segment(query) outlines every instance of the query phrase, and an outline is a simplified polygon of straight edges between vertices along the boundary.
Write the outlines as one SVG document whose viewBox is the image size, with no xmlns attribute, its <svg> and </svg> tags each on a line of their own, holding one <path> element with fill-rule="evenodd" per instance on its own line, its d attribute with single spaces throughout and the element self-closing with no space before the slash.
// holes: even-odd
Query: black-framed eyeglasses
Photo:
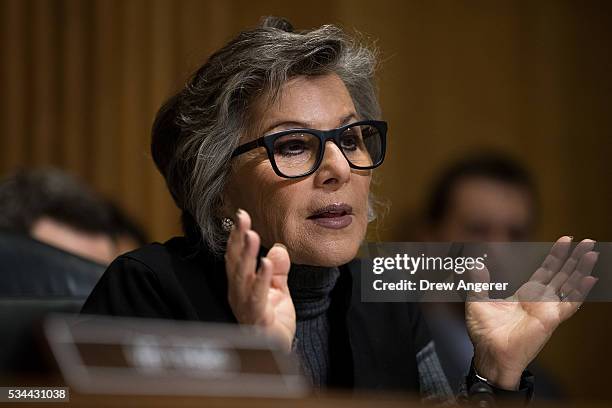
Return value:
<svg viewBox="0 0 612 408">
<path fill-rule="evenodd" d="M 386 144 L 387 123 L 383 121 L 367 120 L 353 123 L 334 129 L 325 131 L 312 129 L 291 129 L 264 136 L 237 147 L 233 153 L 232 158 L 259 147 L 265 147 L 269 159 L 276 174 L 285 178 L 296 178 L 308 176 L 317 170 L 321 163 L 324 156 L 326 141 L 331 140 L 339 147 L 351 168 L 366 170 L 375 168 L 382 164 L 385 156 Z"/>
</svg>

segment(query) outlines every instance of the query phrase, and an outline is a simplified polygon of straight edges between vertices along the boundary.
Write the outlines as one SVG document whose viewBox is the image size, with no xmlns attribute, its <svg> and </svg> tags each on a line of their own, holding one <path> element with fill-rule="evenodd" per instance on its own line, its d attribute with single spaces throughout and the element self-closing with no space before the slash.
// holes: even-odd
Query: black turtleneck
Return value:
<svg viewBox="0 0 612 408">
<path fill-rule="evenodd" d="M 329 351 L 330 335 L 330 320 L 328 312 L 331 304 L 331 293 L 340 274 L 338 268 L 330 268 L 299 265 L 292 265 L 288 278 L 288 285 L 295 308 L 296 314 L 296 332 L 294 344 L 294 349 L 300 358 L 305 375 L 310 379 L 315 388 L 321 388 L 328 384 L 330 369 L 330 355 Z"/>
</svg>

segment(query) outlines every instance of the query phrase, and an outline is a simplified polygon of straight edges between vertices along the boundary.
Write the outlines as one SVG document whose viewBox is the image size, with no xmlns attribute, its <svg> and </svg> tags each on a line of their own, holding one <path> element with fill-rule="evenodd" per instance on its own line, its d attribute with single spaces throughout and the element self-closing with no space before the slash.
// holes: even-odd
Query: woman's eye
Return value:
<svg viewBox="0 0 612 408">
<path fill-rule="evenodd" d="M 307 144 L 301 140 L 288 140 L 290 141 L 285 141 L 277 143 L 275 147 L 275 152 L 284 156 L 292 156 L 299 155 L 305 152 L 308 148 Z"/>
<path fill-rule="evenodd" d="M 341 148 L 345 150 L 356 150 L 359 144 L 358 135 L 352 134 L 345 134 L 342 136 L 341 143 Z"/>
</svg>

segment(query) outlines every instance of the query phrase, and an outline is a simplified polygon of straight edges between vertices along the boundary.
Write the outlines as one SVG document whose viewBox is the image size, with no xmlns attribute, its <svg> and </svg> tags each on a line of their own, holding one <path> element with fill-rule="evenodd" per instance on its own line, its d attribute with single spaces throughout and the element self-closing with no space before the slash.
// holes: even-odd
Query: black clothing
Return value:
<svg viewBox="0 0 612 408">
<path fill-rule="evenodd" d="M 335 285 L 340 273 L 338 268 L 330 268 L 299 265 L 292 265 L 289 273 L 288 284 L 296 314 L 296 330 L 294 344 L 294 349 L 300 358 L 303 370 L 315 388 L 320 388 L 328 383 L 330 365 L 329 350 L 330 325 L 328 311 L 331 304 L 331 293 Z"/>
<path fill-rule="evenodd" d="M 204 250 L 193 253 L 184 237 L 171 239 L 164 244 L 155 243 L 119 257 L 109 266 L 84 305 L 81 313 L 215 322 L 237 323 L 227 300 L 227 282 L 223 257 L 216 257 Z M 359 261 L 355 260 L 338 268 L 340 273 L 331 293 L 327 314 L 329 321 L 329 375 L 326 382 L 328 386 L 368 389 L 400 390 L 412 392 L 420 392 L 416 355 L 431 341 L 416 304 L 409 303 L 361 303 Z"/>
<path fill-rule="evenodd" d="M 0 230 L 0 258 L 2 262 L 0 266 L 0 297 L 13 298 L 23 297 L 36 298 L 75 298 L 83 300 L 87 297 L 104 272 L 105 266 L 24 235 Z"/>
</svg>

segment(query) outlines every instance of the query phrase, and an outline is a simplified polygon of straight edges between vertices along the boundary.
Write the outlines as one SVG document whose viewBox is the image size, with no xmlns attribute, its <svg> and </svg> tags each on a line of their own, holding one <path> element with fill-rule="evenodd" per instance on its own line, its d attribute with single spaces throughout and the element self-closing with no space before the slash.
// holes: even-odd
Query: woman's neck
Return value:
<svg viewBox="0 0 612 408">
<path fill-rule="evenodd" d="M 295 307 L 297 320 L 301 320 L 313 318 L 325 312 L 329 307 L 331 301 L 329 296 L 335 285 L 340 273 L 338 267 L 321 267 L 292 264 L 288 277 L 288 284 L 292 299 Z"/>
</svg>

